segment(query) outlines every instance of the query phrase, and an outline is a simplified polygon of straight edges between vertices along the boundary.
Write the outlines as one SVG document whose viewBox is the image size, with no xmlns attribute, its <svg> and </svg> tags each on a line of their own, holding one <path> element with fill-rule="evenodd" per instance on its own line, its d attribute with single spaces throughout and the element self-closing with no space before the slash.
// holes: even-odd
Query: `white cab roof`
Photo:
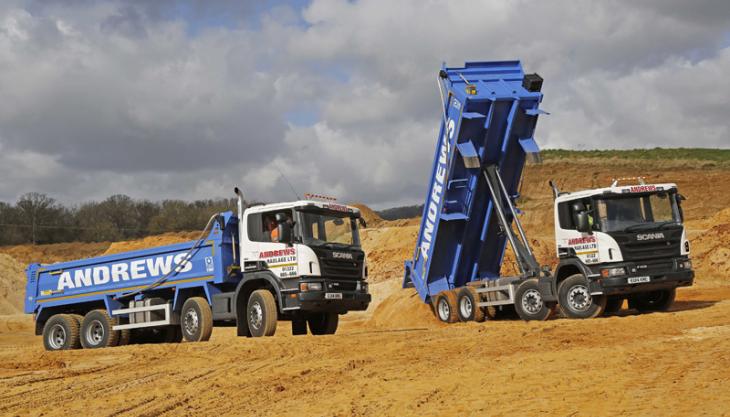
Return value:
<svg viewBox="0 0 730 417">
<path fill-rule="evenodd" d="M 560 196 L 557 197 L 556 202 L 571 201 L 577 199 L 600 195 L 604 193 L 626 194 L 637 193 L 642 193 L 660 191 L 665 191 L 678 188 L 675 183 L 663 183 L 661 184 L 642 184 L 624 185 L 607 187 L 595 189 L 584 190 L 573 192 L 562 192 Z"/>
<path fill-rule="evenodd" d="M 296 208 L 313 207 L 330 211 L 348 213 L 352 215 L 359 216 L 361 211 L 356 207 L 345 205 L 339 203 L 323 201 L 309 200 L 298 200 L 300 201 L 276 203 L 253 206 L 246 209 L 247 212 L 254 213 Z"/>
</svg>

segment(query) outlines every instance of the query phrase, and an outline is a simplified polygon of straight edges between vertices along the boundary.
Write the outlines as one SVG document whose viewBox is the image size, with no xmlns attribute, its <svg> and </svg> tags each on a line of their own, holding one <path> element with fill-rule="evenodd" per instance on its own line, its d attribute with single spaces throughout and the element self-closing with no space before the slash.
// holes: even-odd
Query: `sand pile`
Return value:
<svg viewBox="0 0 730 417">
<path fill-rule="evenodd" d="M 123 242 L 113 242 L 103 254 L 104 255 L 116 254 L 118 253 L 137 250 L 150 248 L 167 245 L 192 241 L 196 239 L 200 236 L 200 232 L 172 232 L 159 235 L 151 236 L 136 240 Z"/>
<path fill-rule="evenodd" d="M 38 263 L 48 264 L 96 256 L 102 254 L 110 246 L 109 242 L 94 243 L 73 242 L 67 243 L 36 245 L 28 244 L 24 245 L 0 247 L 0 253 L 4 253 L 11 256 L 19 262 L 23 264 Z"/>
<path fill-rule="evenodd" d="M 18 262 L 10 256 L 5 254 L 0 254 L 0 315 L 22 313 L 26 279 L 25 276 L 24 265 Z"/>
<path fill-rule="evenodd" d="M 431 310 L 430 305 L 423 303 L 414 289 L 402 289 L 398 288 L 393 293 L 378 304 L 369 323 L 370 326 L 381 329 L 398 329 L 431 328 L 441 327 L 446 325 L 435 318 Z"/>
<path fill-rule="evenodd" d="M 725 285 L 730 284 L 730 209 L 725 209 L 710 218 L 706 223 L 714 226 L 697 234 L 694 239 L 691 239 L 691 256 L 697 276 L 696 280 L 696 284 L 701 285 Z"/>
<path fill-rule="evenodd" d="M 367 255 L 369 275 L 370 282 L 378 282 L 390 279 L 401 279 L 403 275 L 403 264 L 406 259 L 412 258 L 418 231 L 418 226 L 404 226 L 402 227 L 382 227 L 363 230 L 361 235 L 363 247 Z M 385 222 L 389 224 L 393 222 Z"/>
<path fill-rule="evenodd" d="M 378 227 L 384 221 L 378 214 L 365 204 L 360 203 L 350 205 L 356 207 L 360 210 L 362 217 L 366 222 L 368 228 Z"/>
</svg>

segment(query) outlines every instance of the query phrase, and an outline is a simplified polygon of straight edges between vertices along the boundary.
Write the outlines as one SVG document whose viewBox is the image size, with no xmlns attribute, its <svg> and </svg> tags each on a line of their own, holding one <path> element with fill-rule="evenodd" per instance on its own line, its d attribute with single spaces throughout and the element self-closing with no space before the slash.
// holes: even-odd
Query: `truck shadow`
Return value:
<svg viewBox="0 0 730 417">
<path fill-rule="evenodd" d="M 675 301 L 673 305 L 667 312 L 677 312 L 699 310 L 714 306 L 718 302 L 715 300 L 678 300 L 680 301 Z M 651 313 L 642 313 L 634 309 L 623 309 L 617 313 L 605 315 L 605 317 L 620 317 L 642 315 Z"/>
</svg>

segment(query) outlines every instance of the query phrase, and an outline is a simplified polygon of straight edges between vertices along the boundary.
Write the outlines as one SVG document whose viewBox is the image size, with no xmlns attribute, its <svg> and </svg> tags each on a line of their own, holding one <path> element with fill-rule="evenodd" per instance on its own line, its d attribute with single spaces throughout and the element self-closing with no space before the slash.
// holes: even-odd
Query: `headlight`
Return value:
<svg viewBox="0 0 730 417">
<path fill-rule="evenodd" d="M 619 267 L 615 268 L 611 268 L 603 269 L 601 272 L 602 277 L 605 278 L 624 275 L 626 274 L 626 269 L 623 267 Z"/>
<path fill-rule="evenodd" d="M 687 260 L 678 263 L 678 267 L 681 269 L 688 269 L 686 270 L 692 269 L 692 264 L 691 260 Z"/>
<path fill-rule="evenodd" d="M 300 291 L 304 292 L 311 291 L 321 291 L 322 289 L 322 283 L 318 282 L 310 282 L 308 283 L 304 282 L 299 284 Z"/>
</svg>

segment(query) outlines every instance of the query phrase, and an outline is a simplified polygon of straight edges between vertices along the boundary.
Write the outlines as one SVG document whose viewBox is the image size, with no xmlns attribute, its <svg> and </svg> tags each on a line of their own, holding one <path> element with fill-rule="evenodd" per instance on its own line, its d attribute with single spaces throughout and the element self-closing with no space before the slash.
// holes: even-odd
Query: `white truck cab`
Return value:
<svg viewBox="0 0 730 417">
<path fill-rule="evenodd" d="M 249 293 L 265 287 L 275 296 L 276 306 L 248 304 L 237 309 L 247 309 L 247 315 L 255 318 L 245 323 L 239 319 L 239 335 L 248 335 L 260 320 L 267 322 L 277 309 L 276 319 L 291 321 L 293 334 L 306 334 L 307 324 L 314 334 L 331 334 L 336 331 L 339 315 L 355 310 L 366 310 L 371 300 L 367 282 L 367 263 L 360 243 L 359 226 L 366 226 L 358 208 L 329 201 L 303 200 L 246 207 L 240 190 L 236 189 L 238 196 L 238 249 L 239 263 L 244 277 L 236 292 L 224 295 L 231 303 L 247 299 Z M 263 329 L 262 336 L 274 332 Z M 232 306 L 227 313 L 234 314 Z"/>
<path fill-rule="evenodd" d="M 560 192 L 553 184 L 555 239 L 559 262 L 555 274 L 558 297 L 562 312 L 568 317 L 585 318 L 618 311 L 626 298 L 630 307 L 643 311 L 666 310 L 673 304 L 676 287 L 692 285 L 694 276 L 689 255 L 690 246 L 686 236 L 681 205 L 682 197 L 673 183 L 647 184 L 640 177 L 638 185 L 620 185 L 616 179 L 609 187 L 572 192 Z"/>
</svg>

